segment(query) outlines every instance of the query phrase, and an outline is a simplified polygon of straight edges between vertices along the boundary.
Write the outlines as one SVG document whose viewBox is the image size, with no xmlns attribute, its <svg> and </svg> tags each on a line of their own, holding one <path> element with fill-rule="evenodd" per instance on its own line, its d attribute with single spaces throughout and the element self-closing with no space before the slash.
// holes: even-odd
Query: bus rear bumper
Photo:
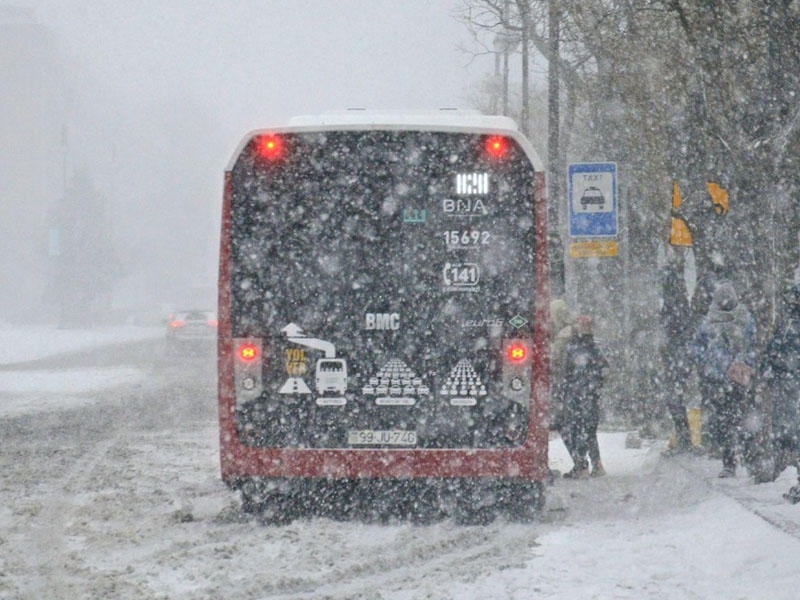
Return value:
<svg viewBox="0 0 800 600">
<path fill-rule="evenodd" d="M 527 521 L 535 518 L 543 510 L 545 502 L 544 484 L 540 481 L 518 478 L 494 478 L 472 479 L 455 478 L 377 479 L 280 478 L 244 477 L 230 481 L 229 485 L 241 493 L 243 511 L 256 514 L 265 522 L 271 524 L 285 524 L 300 517 L 325 517 L 339 519 L 356 519 L 371 522 L 386 522 L 390 520 L 407 520 L 419 523 L 428 523 L 448 518 L 464 524 L 486 524 L 499 515 L 515 521 Z"/>
</svg>

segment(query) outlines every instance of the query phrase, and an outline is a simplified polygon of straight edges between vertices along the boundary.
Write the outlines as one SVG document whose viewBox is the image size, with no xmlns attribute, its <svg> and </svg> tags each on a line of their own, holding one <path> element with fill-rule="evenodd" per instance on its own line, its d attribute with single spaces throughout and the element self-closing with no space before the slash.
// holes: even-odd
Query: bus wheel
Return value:
<svg viewBox="0 0 800 600">
<path fill-rule="evenodd" d="M 494 503 L 490 504 L 486 504 L 484 494 L 479 492 L 477 487 L 465 484 L 456 499 L 454 514 L 455 522 L 460 525 L 487 525 L 494 521 L 496 516 L 496 506 Z"/>
<path fill-rule="evenodd" d="M 496 516 L 495 507 L 491 506 L 476 507 L 459 502 L 456 507 L 454 517 L 456 524 L 467 526 L 481 526 L 490 524 L 495 520 Z"/>
<path fill-rule="evenodd" d="M 241 498 L 242 510 L 247 513 L 259 513 L 261 509 L 264 500 L 262 492 L 257 482 L 252 479 L 247 479 L 240 483 L 239 489 Z"/>
<path fill-rule="evenodd" d="M 544 493 L 545 489 L 543 482 L 535 481 L 530 482 L 514 483 L 509 485 L 506 491 L 507 497 L 507 506 L 508 518 L 513 521 L 520 522 L 530 522 L 541 516 L 545 502 L 545 497 Z"/>
<path fill-rule="evenodd" d="M 325 517 L 341 521 L 349 520 L 356 510 L 354 497 L 356 485 L 352 480 L 319 480 L 305 495 L 309 504 L 305 512 L 314 516 Z"/>
<path fill-rule="evenodd" d="M 243 511 L 257 516 L 258 520 L 264 524 L 273 525 L 281 525 L 290 523 L 296 516 L 295 500 L 293 496 L 284 494 L 274 490 L 267 490 L 263 482 L 251 478 L 243 480 L 239 486 Z"/>
<path fill-rule="evenodd" d="M 435 486 L 429 485 L 423 483 L 413 487 L 413 494 L 407 495 L 410 499 L 408 510 L 408 517 L 411 522 L 420 525 L 427 525 L 440 520 L 444 517 L 444 512 L 442 508 L 438 492 Z"/>
<path fill-rule="evenodd" d="M 258 519 L 262 524 L 267 525 L 278 526 L 290 524 L 297 515 L 297 511 L 294 498 L 278 493 L 271 493 L 266 496 L 262 504 Z"/>
<path fill-rule="evenodd" d="M 375 480 L 371 486 L 372 490 L 367 515 L 368 520 L 384 524 L 388 524 L 393 520 L 402 520 L 405 514 L 401 492 L 402 484 L 394 480 Z"/>
</svg>

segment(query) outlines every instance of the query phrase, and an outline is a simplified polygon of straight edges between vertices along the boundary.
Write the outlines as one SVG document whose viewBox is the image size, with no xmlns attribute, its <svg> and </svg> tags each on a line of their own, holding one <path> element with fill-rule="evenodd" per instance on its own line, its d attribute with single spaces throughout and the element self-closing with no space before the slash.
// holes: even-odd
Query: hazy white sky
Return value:
<svg viewBox="0 0 800 600">
<path fill-rule="evenodd" d="M 227 130 L 240 131 L 284 119 L 295 114 L 351 107 L 394 108 L 434 108 L 442 106 L 466 106 L 469 86 L 494 65 L 488 56 L 474 62 L 458 46 L 471 44 L 467 31 L 453 17 L 454 0 L 227 0 L 211 1 L 139 0 L 135 2 L 76 0 L 29 0 L 39 21 L 51 27 L 91 81 L 105 88 L 104 93 L 134 102 L 186 96 Z"/>
<path fill-rule="evenodd" d="M 462 49 L 472 47 L 471 35 L 452 15 L 457 0 L 15 0 L 15 4 L 33 9 L 33 19 L 53 31 L 66 74 L 70 111 L 68 119 L 68 164 L 86 170 L 114 207 L 115 231 L 130 265 L 133 294 L 147 288 L 167 289 L 215 280 L 223 171 L 240 140 L 248 131 L 281 123 L 292 116 L 347 108 L 414 109 L 469 106 L 470 88 L 495 67 L 491 56 L 474 57 Z"/>
</svg>

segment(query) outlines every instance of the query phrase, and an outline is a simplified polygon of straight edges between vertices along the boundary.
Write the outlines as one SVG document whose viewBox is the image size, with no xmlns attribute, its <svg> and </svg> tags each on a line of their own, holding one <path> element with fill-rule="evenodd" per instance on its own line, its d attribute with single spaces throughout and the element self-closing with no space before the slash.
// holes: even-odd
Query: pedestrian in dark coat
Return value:
<svg viewBox="0 0 800 600">
<path fill-rule="evenodd" d="M 600 455 L 597 433 L 600 417 L 600 392 L 605 380 L 605 371 L 609 364 L 600 351 L 594 339 L 592 318 L 588 316 L 579 316 L 575 323 L 576 334 L 566 344 L 564 361 L 565 379 L 564 399 L 565 403 L 565 414 L 571 442 L 571 456 L 574 464 L 573 469 L 563 476 L 570 478 L 583 478 L 589 475 L 589 460 L 592 467 L 591 475 L 600 476 L 605 474 Z"/>
<path fill-rule="evenodd" d="M 722 454 L 717 445 L 718 420 L 714 410 L 715 398 L 718 394 L 718 383 L 703 375 L 704 366 L 693 359 L 693 367 L 696 373 L 703 417 L 702 448 L 710 457 L 719 458 Z M 690 319 L 688 336 L 691 340 L 698 330 L 703 320 L 707 315 L 713 302 L 714 291 L 719 282 L 727 280 L 719 265 L 713 265 L 698 278 L 690 303 Z M 689 355 L 694 356 L 690 350 Z"/>
<path fill-rule="evenodd" d="M 550 430 L 558 431 L 568 452 L 572 456 L 572 445 L 569 437 L 570 433 L 567 424 L 566 408 L 564 399 L 565 387 L 565 355 L 567 343 L 575 336 L 574 320 L 565 301 L 561 299 L 554 299 L 550 305 L 550 317 L 552 333 L 550 351 L 551 381 Z"/>
<path fill-rule="evenodd" d="M 686 399 L 686 390 L 692 366 L 688 351 L 688 343 L 691 336 L 690 323 L 691 315 L 682 274 L 674 265 L 666 271 L 663 283 L 663 296 L 664 302 L 661 312 L 661 318 L 665 333 L 665 342 L 661 352 L 665 370 L 666 396 L 666 404 L 675 428 L 675 444 L 664 452 L 665 457 L 680 454 L 690 451 L 692 447 L 690 429 L 687 414 Z"/>
<path fill-rule="evenodd" d="M 778 477 L 787 466 L 794 465 L 798 475 L 798 485 L 793 486 L 784 496 L 795 504 L 800 501 L 800 285 L 795 285 L 786 295 L 786 314 L 769 341 L 762 360 L 762 376 L 772 399 L 772 443 L 774 466 L 774 479 Z"/>
<path fill-rule="evenodd" d="M 712 434 L 722 453 L 723 468 L 719 477 L 735 477 L 736 463 L 735 455 L 746 403 L 746 395 L 750 385 L 755 363 L 754 347 L 756 326 L 753 317 L 744 305 L 739 302 L 737 292 L 730 281 L 722 281 L 716 286 L 711 307 L 701 323 L 692 341 L 691 348 L 699 367 L 699 374 L 711 393 L 710 400 L 715 419 L 712 425 Z"/>
</svg>

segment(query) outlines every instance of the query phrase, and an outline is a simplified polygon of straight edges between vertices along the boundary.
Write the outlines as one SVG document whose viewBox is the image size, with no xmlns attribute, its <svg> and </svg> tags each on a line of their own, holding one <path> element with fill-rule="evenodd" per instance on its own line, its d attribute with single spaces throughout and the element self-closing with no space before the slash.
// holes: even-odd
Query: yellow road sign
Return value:
<svg viewBox="0 0 800 600">
<path fill-rule="evenodd" d="M 574 258 L 607 257 L 618 256 L 618 242 L 615 240 L 582 240 L 584 241 L 571 242 L 569 246 L 569 257 Z"/>
<path fill-rule="evenodd" d="M 676 246 L 682 246 L 691 247 L 693 242 L 691 232 L 684 220 L 673 216 L 671 221 L 670 244 Z M 673 191 L 672 208 L 675 209 L 679 208 L 682 202 L 681 194 L 678 182 L 674 180 L 673 185 Z"/>
<path fill-rule="evenodd" d="M 713 182 L 708 182 L 707 186 L 715 212 L 719 215 L 724 215 L 728 212 L 729 206 L 729 195 L 727 190 L 723 188 L 718 184 Z"/>
</svg>

